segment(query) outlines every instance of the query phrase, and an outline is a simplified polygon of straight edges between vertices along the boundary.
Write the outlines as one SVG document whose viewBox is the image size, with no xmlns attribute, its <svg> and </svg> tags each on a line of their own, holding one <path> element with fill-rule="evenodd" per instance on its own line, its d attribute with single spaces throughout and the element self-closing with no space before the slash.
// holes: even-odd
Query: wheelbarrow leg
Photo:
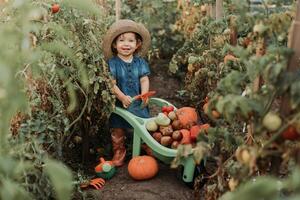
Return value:
<svg viewBox="0 0 300 200">
<path fill-rule="evenodd" d="M 139 156 L 141 151 L 141 139 L 138 135 L 134 129 L 133 144 L 133 151 L 132 155 L 133 157 L 135 156 Z"/>
<path fill-rule="evenodd" d="M 186 160 L 184 164 L 183 176 L 182 178 L 184 182 L 192 182 L 194 178 L 195 164 L 195 162 L 193 158 L 191 157 L 193 156 L 189 156 Z"/>
</svg>

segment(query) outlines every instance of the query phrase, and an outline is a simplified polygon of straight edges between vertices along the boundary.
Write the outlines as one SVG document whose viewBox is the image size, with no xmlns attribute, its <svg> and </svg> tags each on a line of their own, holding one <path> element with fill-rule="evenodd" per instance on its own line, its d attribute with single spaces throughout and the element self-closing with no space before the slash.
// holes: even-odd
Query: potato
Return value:
<svg viewBox="0 0 300 200">
<path fill-rule="evenodd" d="M 160 126 L 159 129 L 160 133 L 161 132 L 163 136 L 171 136 L 173 131 L 172 126 L 170 125 L 168 126 Z"/>
<path fill-rule="evenodd" d="M 172 126 L 173 130 L 180 130 L 182 127 L 179 120 L 175 120 L 172 122 Z"/>
<path fill-rule="evenodd" d="M 176 141 L 180 141 L 182 138 L 183 137 L 181 132 L 178 130 L 177 130 L 173 132 L 172 135 L 172 139 Z"/>
<path fill-rule="evenodd" d="M 177 149 L 180 143 L 179 141 L 173 141 L 171 145 L 172 150 L 173 149 Z"/>
<path fill-rule="evenodd" d="M 160 143 L 161 142 L 162 134 L 160 132 L 156 132 L 152 134 L 152 136 L 156 141 Z"/>
<path fill-rule="evenodd" d="M 173 141 L 171 137 L 172 136 L 162 136 L 161 140 L 161 144 L 164 146 L 166 146 L 166 147 L 171 145 Z"/>
</svg>

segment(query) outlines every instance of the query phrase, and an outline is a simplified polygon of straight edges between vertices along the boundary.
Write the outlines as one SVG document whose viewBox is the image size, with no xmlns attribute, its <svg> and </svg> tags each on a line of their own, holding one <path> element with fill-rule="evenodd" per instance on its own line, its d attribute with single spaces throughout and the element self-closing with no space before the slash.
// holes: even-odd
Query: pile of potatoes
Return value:
<svg viewBox="0 0 300 200">
<path fill-rule="evenodd" d="M 146 124 L 146 128 L 155 140 L 164 146 L 169 148 L 176 149 L 179 144 L 191 144 L 196 142 L 196 139 L 202 128 L 208 129 L 209 125 L 197 125 L 198 116 L 194 108 L 189 107 L 185 107 L 175 110 L 173 106 L 163 106 L 160 113 L 155 117 L 150 119 Z"/>
</svg>

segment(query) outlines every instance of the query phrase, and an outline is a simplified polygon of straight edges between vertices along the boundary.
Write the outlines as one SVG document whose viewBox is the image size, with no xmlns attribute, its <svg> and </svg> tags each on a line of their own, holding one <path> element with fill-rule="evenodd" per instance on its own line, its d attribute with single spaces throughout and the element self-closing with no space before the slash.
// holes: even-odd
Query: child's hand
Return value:
<svg viewBox="0 0 300 200">
<path fill-rule="evenodd" d="M 124 96 L 121 100 L 122 103 L 124 108 L 128 108 L 130 106 L 132 99 L 131 97 L 127 95 L 128 96 Z"/>
</svg>

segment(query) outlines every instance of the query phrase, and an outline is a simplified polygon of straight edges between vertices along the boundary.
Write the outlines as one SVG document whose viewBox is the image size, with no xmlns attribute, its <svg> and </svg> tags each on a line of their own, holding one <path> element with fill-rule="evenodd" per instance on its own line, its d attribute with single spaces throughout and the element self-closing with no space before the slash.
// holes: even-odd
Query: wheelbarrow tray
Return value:
<svg viewBox="0 0 300 200">
<path fill-rule="evenodd" d="M 127 121 L 134 129 L 133 144 L 133 150 L 132 157 L 140 155 L 141 149 L 141 144 L 146 143 L 152 150 L 155 157 L 165 163 L 170 164 L 177 154 L 177 150 L 175 149 L 168 148 L 162 145 L 153 138 L 148 131 L 145 126 L 148 121 L 153 119 L 155 117 L 149 118 L 143 118 L 136 116 L 125 109 L 118 107 L 112 112 L 117 114 Z M 192 155 L 190 155 L 183 159 L 180 164 L 183 168 L 182 178 L 185 183 L 193 182 L 194 176 L 195 167 L 196 165 Z M 167 101 L 160 98 L 151 98 L 149 102 L 150 106 L 152 104 L 159 106 L 170 105 L 176 107 Z"/>
</svg>

